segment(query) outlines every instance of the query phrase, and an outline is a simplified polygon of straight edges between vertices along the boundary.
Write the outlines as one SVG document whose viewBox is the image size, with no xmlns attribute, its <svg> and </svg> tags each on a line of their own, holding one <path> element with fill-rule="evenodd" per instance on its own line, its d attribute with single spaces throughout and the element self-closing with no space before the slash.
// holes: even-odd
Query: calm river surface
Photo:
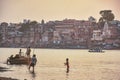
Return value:
<svg viewBox="0 0 120 80">
<path fill-rule="evenodd" d="M 77 50 L 61 49 L 32 49 L 31 56 L 34 52 L 37 56 L 37 60 L 38 60 L 36 67 L 35 65 L 35 74 L 31 74 L 33 73 L 29 72 L 28 67 L 27 65 L 9 65 L 5 64 L 6 62 L 7 56 L 8 58 L 11 54 L 15 54 L 18 53 L 20 48 L 0 48 L 0 66 L 9 68 L 10 71 L 2 72 L 0 72 L 0 76 L 3 77 L 7 77 L 16 78 L 22 80 L 26 79 L 29 80 L 120 80 L 120 50 L 106 50 L 105 53 L 89 53 L 88 50 L 81 50 L 75 49 Z M 64 66 L 64 65 L 66 58 L 69 58 L 70 68 L 70 72 L 68 73 L 66 73 L 66 66 Z M 26 49 L 22 49 L 22 52 L 26 53 Z"/>
</svg>

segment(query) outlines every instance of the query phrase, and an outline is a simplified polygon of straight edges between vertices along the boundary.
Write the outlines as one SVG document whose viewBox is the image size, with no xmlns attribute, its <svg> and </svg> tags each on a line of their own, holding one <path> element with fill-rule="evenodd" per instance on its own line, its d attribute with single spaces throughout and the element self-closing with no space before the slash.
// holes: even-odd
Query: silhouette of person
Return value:
<svg viewBox="0 0 120 80">
<path fill-rule="evenodd" d="M 11 54 L 10 59 L 14 59 L 13 54 L 12 56 Z"/>
<path fill-rule="evenodd" d="M 69 73 L 69 58 L 66 58 L 66 63 L 64 63 L 67 68 L 66 73 Z"/>
<path fill-rule="evenodd" d="M 36 55 L 34 54 L 31 59 L 31 61 L 29 67 L 29 71 L 32 66 L 33 68 L 33 74 L 34 72 L 34 68 L 36 64 L 37 60 Z"/>
<path fill-rule="evenodd" d="M 22 50 L 20 48 L 19 55 L 20 57 L 22 53 L 21 50 L 22 52 Z"/>
<path fill-rule="evenodd" d="M 28 47 L 26 53 L 27 56 L 30 57 L 31 50 L 30 47 Z"/>
</svg>

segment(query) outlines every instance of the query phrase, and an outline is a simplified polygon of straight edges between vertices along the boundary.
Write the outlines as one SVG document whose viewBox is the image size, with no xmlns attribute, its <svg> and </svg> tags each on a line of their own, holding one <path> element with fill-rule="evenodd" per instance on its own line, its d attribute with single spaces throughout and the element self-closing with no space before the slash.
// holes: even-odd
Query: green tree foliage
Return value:
<svg viewBox="0 0 120 80">
<path fill-rule="evenodd" d="M 102 16 L 99 20 L 99 22 L 107 21 L 111 21 L 114 20 L 115 17 L 111 10 L 103 10 L 101 11 L 100 12 L 101 17 Z"/>
<path fill-rule="evenodd" d="M 24 32 L 29 29 L 29 25 L 31 24 L 27 23 L 24 23 L 20 26 L 22 26 L 19 30 L 19 31 Z"/>
<path fill-rule="evenodd" d="M 7 22 L 3 22 L 2 21 L 1 26 L 8 26 L 8 23 Z"/>
<path fill-rule="evenodd" d="M 2 34 L 0 32 L 0 43 L 2 40 Z"/>
<path fill-rule="evenodd" d="M 32 21 L 31 23 L 30 21 L 30 25 L 34 26 L 35 25 L 39 22 L 35 21 Z"/>
<path fill-rule="evenodd" d="M 115 17 L 111 10 L 103 10 L 99 12 L 101 13 L 100 14 L 101 16 L 98 23 L 99 23 L 99 26 L 104 26 L 104 24 L 107 20 L 107 23 L 109 21 L 113 21 Z"/>
<path fill-rule="evenodd" d="M 22 26 L 19 30 L 19 31 L 24 32 L 28 30 L 29 30 L 30 26 L 34 27 L 37 23 L 37 21 L 32 21 L 29 23 L 24 23 L 20 26 Z"/>
</svg>

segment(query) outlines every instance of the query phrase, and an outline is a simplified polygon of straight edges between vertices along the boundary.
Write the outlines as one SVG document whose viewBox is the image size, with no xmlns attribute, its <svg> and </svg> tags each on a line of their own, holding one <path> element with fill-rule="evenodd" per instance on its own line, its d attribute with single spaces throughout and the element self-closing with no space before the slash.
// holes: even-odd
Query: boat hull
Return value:
<svg viewBox="0 0 120 80">
<path fill-rule="evenodd" d="M 30 63 L 30 58 L 24 57 L 19 57 L 21 58 L 9 59 L 8 58 L 7 63 L 10 64 L 26 64 L 26 65 Z"/>
</svg>

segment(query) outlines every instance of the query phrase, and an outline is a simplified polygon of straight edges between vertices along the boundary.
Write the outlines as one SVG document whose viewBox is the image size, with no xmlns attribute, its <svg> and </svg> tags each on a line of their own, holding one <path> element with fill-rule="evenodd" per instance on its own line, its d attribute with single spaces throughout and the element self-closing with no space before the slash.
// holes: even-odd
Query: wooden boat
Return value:
<svg viewBox="0 0 120 80">
<path fill-rule="evenodd" d="M 94 48 L 96 49 L 92 48 L 94 49 L 89 49 L 88 53 L 89 52 L 93 52 L 104 53 L 106 51 L 101 50 L 103 49 L 97 48 L 98 49 Z"/>
<path fill-rule="evenodd" d="M 7 60 L 7 64 L 27 64 L 25 65 L 29 64 L 31 59 L 27 57 L 23 56 L 16 58 L 10 58 L 10 56 Z"/>
<path fill-rule="evenodd" d="M 106 51 L 87 51 L 90 52 L 95 52 L 100 53 L 104 53 Z"/>
</svg>

